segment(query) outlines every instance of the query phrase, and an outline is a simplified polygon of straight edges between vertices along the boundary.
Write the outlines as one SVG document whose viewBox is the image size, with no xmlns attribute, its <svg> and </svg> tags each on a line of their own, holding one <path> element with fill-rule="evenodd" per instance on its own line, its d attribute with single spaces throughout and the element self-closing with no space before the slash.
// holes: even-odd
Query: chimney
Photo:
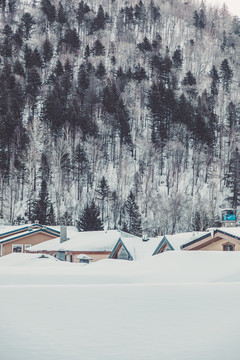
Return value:
<svg viewBox="0 0 240 360">
<path fill-rule="evenodd" d="M 65 225 L 61 225 L 60 230 L 60 243 L 62 243 L 68 240 L 67 237 L 67 227 Z"/>
<path fill-rule="evenodd" d="M 147 241 L 150 239 L 148 238 L 147 234 L 143 234 L 142 237 L 142 241 L 146 242 Z"/>
</svg>

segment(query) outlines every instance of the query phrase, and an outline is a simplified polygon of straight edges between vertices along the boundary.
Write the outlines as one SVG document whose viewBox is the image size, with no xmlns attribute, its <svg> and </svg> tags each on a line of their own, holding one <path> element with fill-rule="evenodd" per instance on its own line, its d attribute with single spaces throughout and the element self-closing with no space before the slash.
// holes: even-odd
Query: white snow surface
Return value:
<svg viewBox="0 0 240 360">
<path fill-rule="evenodd" d="M 131 360 L 135 359 L 148 360 L 193 360 L 238 360 L 240 328 L 238 315 L 240 298 L 240 252 L 170 251 L 137 261 L 129 261 L 108 259 L 85 265 L 63 262 L 51 257 L 40 258 L 41 254 L 12 254 L 0 258 L 0 343 L 0 358 L 4 360 L 60 360 L 85 358 L 92 360 Z"/>
</svg>

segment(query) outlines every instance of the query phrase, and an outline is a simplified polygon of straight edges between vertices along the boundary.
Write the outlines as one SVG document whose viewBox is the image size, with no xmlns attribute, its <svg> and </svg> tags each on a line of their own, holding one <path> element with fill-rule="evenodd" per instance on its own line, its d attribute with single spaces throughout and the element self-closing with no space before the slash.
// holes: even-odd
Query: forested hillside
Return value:
<svg viewBox="0 0 240 360">
<path fill-rule="evenodd" d="M 240 19 L 230 15 L 225 7 L 218 9 L 208 7 L 202 2 L 175 0 L 143 0 L 138 1 L 104 0 L 83 1 L 73 0 L 0 0 L 0 217 L 4 223 L 14 224 L 38 220 L 42 223 L 75 225 L 84 209 L 97 211 L 98 205 L 102 222 L 108 228 L 121 228 L 140 235 L 142 231 L 150 235 L 202 229 L 215 224 L 222 206 L 238 206 L 240 199 L 240 157 L 238 149 L 240 118 Z"/>
</svg>

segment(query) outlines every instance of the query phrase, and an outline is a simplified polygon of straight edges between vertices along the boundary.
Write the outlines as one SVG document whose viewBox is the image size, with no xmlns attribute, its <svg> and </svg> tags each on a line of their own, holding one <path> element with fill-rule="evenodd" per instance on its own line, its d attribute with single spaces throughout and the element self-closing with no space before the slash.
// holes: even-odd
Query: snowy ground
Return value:
<svg viewBox="0 0 240 360">
<path fill-rule="evenodd" d="M 240 253 L 190 252 L 168 252 L 143 261 L 133 262 L 114 260 L 102 261 L 86 266 L 61 262 L 52 259 L 38 259 L 37 255 L 27 254 L 13 254 L 0 259 L 0 360 L 82 359 L 97 360 L 133 360 L 137 359 L 152 360 L 203 360 L 239 360 L 239 350 L 240 324 L 238 315 L 240 299 Z"/>
</svg>

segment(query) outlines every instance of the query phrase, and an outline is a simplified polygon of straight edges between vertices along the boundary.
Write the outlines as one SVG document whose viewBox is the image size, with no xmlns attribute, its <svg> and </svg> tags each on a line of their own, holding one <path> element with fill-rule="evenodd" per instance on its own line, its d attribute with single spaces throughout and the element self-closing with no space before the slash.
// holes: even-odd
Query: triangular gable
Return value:
<svg viewBox="0 0 240 360">
<path fill-rule="evenodd" d="M 133 256 L 132 256 L 123 242 L 121 238 L 119 238 L 119 240 L 117 242 L 110 255 L 109 258 L 113 259 L 117 259 L 119 254 L 123 248 L 126 253 L 128 257 L 128 260 L 133 260 Z"/>
<path fill-rule="evenodd" d="M 214 248 L 214 244 L 216 244 L 220 242 L 222 245 L 221 250 L 223 250 L 223 248 L 222 247 L 226 244 L 230 243 L 235 244 L 239 244 L 240 246 L 240 237 L 229 233 L 223 230 L 217 229 L 212 232 L 207 233 L 207 234 L 185 244 L 181 246 L 182 251 L 183 250 L 203 250 L 211 247 L 210 251 L 211 250 L 215 250 Z M 216 248 L 216 250 L 220 250 L 218 249 Z"/>
<path fill-rule="evenodd" d="M 174 250 L 174 249 L 166 237 L 165 235 L 155 250 L 152 255 L 156 255 L 167 250 Z"/>
</svg>

